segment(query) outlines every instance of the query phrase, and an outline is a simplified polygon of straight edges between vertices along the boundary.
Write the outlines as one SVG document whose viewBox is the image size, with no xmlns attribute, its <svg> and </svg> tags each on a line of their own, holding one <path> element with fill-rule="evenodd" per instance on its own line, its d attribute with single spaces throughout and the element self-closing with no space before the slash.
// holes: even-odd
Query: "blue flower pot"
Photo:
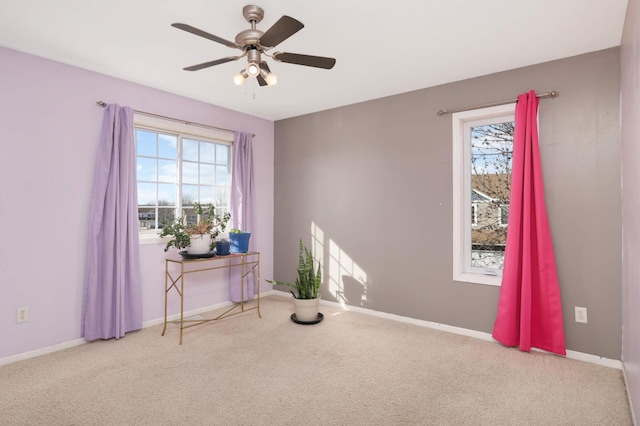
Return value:
<svg viewBox="0 0 640 426">
<path fill-rule="evenodd" d="M 249 241 L 251 233 L 249 232 L 244 232 L 242 233 L 230 233 L 228 234 L 231 246 L 230 249 L 231 253 L 248 253 Z"/>
<path fill-rule="evenodd" d="M 219 255 L 229 255 L 230 253 L 230 242 L 228 241 L 216 241 L 216 253 Z"/>
</svg>

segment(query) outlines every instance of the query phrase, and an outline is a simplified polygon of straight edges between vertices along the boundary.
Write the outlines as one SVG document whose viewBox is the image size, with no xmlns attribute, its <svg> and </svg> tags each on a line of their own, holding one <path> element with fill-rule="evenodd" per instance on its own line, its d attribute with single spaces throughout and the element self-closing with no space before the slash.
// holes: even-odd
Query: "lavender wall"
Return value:
<svg viewBox="0 0 640 426">
<path fill-rule="evenodd" d="M 623 239 L 623 352 L 622 357 L 631 401 L 635 419 L 640 418 L 640 274 L 638 266 L 640 254 L 640 108 L 640 0 L 629 0 L 621 48 L 621 113 L 622 133 Z"/>
<path fill-rule="evenodd" d="M 87 227 L 96 151 L 103 111 L 94 103 L 99 100 L 127 105 L 135 109 L 230 129 L 253 132 L 258 216 L 258 248 L 262 253 L 262 275 L 272 277 L 273 217 L 273 148 L 274 126 L 272 122 L 26 54 L 0 47 L 0 95 L 0 134 L 3 138 L 0 159 L 0 201 L 0 221 L 3 225 L 3 242 L 0 247 L 0 359 L 79 339 Z M 163 316 L 164 254 L 162 245 L 145 245 L 140 247 L 144 300 L 143 315 L 146 322 Z M 211 272 L 218 282 L 213 286 L 202 278 L 194 280 L 185 303 L 185 310 L 228 301 L 225 272 Z M 28 305 L 30 318 L 26 323 L 16 323 L 16 308 Z M 170 310 L 175 312 L 178 305 L 174 301 Z"/>
</svg>

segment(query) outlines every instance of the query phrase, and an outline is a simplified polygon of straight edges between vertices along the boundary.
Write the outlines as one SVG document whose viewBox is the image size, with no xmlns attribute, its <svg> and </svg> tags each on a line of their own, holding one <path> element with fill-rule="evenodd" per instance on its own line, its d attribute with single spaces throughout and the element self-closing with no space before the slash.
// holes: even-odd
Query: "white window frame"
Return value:
<svg viewBox="0 0 640 426">
<path fill-rule="evenodd" d="M 230 148 L 230 155 L 233 159 L 233 145 L 234 137 L 233 133 L 206 127 L 188 124 L 176 121 L 158 118 L 141 114 L 134 114 L 134 127 L 139 128 L 145 128 L 154 131 L 168 133 L 175 133 L 182 137 L 189 137 L 198 138 L 211 141 L 217 143 L 228 144 Z M 155 234 L 139 234 L 139 245 L 161 244 L 165 244 L 171 237 L 162 238 Z M 181 165 L 181 155 L 179 149 L 176 185 L 180 185 Z M 181 200 L 177 200 L 179 205 Z"/>
<path fill-rule="evenodd" d="M 508 223 L 504 223 L 503 216 L 503 212 L 505 208 L 508 212 L 509 206 L 508 204 L 500 204 L 499 207 L 499 215 L 500 225 L 501 227 L 505 227 L 508 226 Z M 507 216 L 507 220 L 508 222 L 508 218 Z"/>
<path fill-rule="evenodd" d="M 452 114 L 453 158 L 453 280 L 464 282 L 497 286 L 501 285 L 503 270 L 471 267 L 471 225 L 469 221 L 469 212 L 471 208 L 471 152 L 470 127 L 502 122 L 515 121 L 515 103 L 460 112 Z"/>
</svg>

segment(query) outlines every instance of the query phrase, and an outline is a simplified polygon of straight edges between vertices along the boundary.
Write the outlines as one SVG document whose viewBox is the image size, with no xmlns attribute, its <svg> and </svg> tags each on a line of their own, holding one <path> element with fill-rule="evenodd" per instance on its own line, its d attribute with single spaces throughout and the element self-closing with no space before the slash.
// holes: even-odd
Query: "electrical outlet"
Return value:
<svg viewBox="0 0 640 426">
<path fill-rule="evenodd" d="M 587 317 L 587 308 L 585 307 L 575 307 L 575 322 L 582 323 L 586 323 L 588 322 Z"/>
<path fill-rule="evenodd" d="M 19 307 L 18 309 L 17 307 L 16 318 L 16 322 L 19 323 L 28 321 L 28 316 L 29 318 L 28 311 L 28 307 Z"/>
</svg>

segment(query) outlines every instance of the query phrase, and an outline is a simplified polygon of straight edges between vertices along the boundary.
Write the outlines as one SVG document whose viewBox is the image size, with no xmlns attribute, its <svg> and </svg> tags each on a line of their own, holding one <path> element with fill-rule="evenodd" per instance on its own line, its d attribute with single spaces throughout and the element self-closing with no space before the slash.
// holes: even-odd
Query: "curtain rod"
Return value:
<svg viewBox="0 0 640 426">
<path fill-rule="evenodd" d="M 134 109 L 134 112 L 140 114 L 152 117 L 159 118 L 176 122 L 181 123 L 186 125 L 190 125 L 217 130 L 223 131 L 231 133 L 235 133 L 234 130 L 213 126 L 205 124 L 197 123 L 175 118 L 161 115 L 137 110 Z M 102 101 L 97 101 L 96 104 L 104 108 L 108 105 Z M 255 134 L 252 133 L 252 136 L 255 137 Z"/>
<path fill-rule="evenodd" d="M 476 109 L 489 107 L 503 105 L 518 102 L 517 98 L 515 99 L 495 102 L 479 105 L 454 109 L 443 109 L 438 111 L 437 114 L 440 115 L 448 114 Z M 552 98 L 558 96 L 559 92 L 555 91 L 549 92 L 535 95 L 539 98 Z"/>
</svg>

